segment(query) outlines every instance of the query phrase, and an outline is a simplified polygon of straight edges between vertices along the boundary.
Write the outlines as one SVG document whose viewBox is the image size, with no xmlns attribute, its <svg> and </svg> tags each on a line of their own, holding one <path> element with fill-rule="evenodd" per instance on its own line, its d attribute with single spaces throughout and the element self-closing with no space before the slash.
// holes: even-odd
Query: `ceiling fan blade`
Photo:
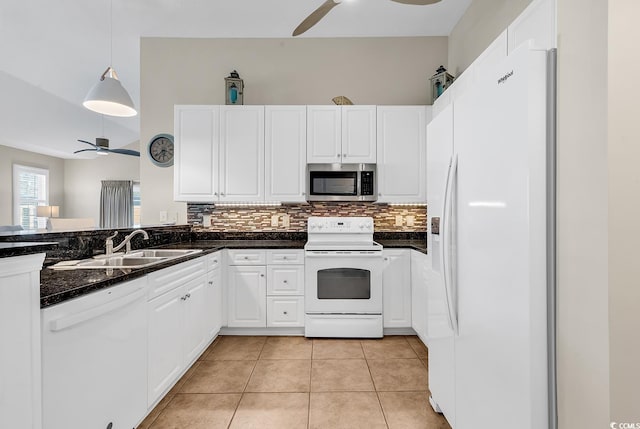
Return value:
<svg viewBox="0 0 640 429">
<path fill-rule="evenodd" d="M 96 144 L 83 140 L 78 139 L 77 141 L 87 144 L 95 148 L 96 149 L 99 147 Z"/>
<path fill-rule="evenodd" d="M 140 152 L 134 150 L 124 149 L 103 149 L 103 150 L 108 152 L 126 155 L 136 156 L 138 157 L 140 156 Z"/>
<path fill-rule="evenodd" d="M 398 3 L 399 3 L 411 5 L 428 5 L 437 3 L 441 1 L 442 0 L 391 0 Z"/>
<path fill-rule="evenodd" d="M 329 11 L 340 3 L 340 1 L 334 0 L 326 0 L 323 4 L 314 11 L 298 25 L 294 31 L 293 30 L 292 36 L 297 36 L 307 31 L 321 20 Z"/>
<path fill-rule="evenodd" d="M 79 150 L 72 152 L 75 154 L 82 152 L 90 151 L 95 152 L 98 150 L 96 149 L 81 149 L 83 150 Z"/>
</svg>

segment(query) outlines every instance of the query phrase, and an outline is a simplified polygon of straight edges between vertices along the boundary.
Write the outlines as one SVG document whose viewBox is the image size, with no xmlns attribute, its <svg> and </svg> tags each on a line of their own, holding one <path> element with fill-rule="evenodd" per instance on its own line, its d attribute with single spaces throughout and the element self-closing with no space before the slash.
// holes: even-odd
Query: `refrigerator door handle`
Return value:
<svg viewBox="0 0 640 429">
<path fill-rule="evenodd" d="M 451 252 L 451 207 L 452 187 L 453 177 L 457 168 L 457 156 L 454 156 L 450 162 L 445 185 L 445 189 L 443 205 L 442 226 L 442 253 L 443 275 L 445 294 L 450 325 L 456 335 L 458 331 L 457 316 L 454 309 L 451 268 L 450 258 Z"/>
</svg>

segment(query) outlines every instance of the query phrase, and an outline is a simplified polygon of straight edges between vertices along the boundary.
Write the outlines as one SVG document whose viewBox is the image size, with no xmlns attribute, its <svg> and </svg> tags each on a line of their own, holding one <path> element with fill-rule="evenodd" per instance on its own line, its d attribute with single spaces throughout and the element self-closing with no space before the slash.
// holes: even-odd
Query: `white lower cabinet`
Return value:
<svg viewBox="0 0 640 429">
<path fill-rule="evenodd" d="M 266 266 L 247 266 L 228 266 L 227 286 L 228 300 L 228 327 L 266 327 Z"/>
<path fill-rule="evenodd" d="M 45 254 L 39 254 L 0 258 L 0 428 L 25 428 L 36 429 L 41 427 L 41 375 L 40 371 L 41 353 L 40 309 L 40 274 Z"/>
<path fill-rule="evenodd" d="M 210 340 L 208 325 L 208 303 L 207 276 L 203 257 L 194 261 L 190 261 L 150 274 L 150 284 L 157 284 L 156 290 L 160 288 L 160 283 L 157 279 L 161 278 L 175 287 L 149 301 L 147 305 L 148 321 L 148 405 L 152 406 L 173 384 L 189 365 L 198 357 Z M 176 277 L 188 271 L 190 280 L 179 282 Z M 198 275 L 194 277 L 193 264 L 198 266 Z"/>
<path fill-rule="evenodd" d="M 383 326 L 386 328 L 405 328 L 412 327 L 412 298 L 411 257 L 410 250 L 406 249 L 383 249 L 384 266 L 383 277 Z"/>
<path fill-rule="evenodd" d="M 222 262 L 222 252 L 218 251 L 208 256 L 206 295 L 205 324 L 206 324 L 207 338 L 210 340 L 217 336 L 222 326 L 222 311 L 223 307 L 222 288 L 222 272 L 221 268 Z"/>
<path fill-rule="evenodd" d="M 417 251 L 411 251 L 411 271 L 412 315 L 412 326 L 414 330 L 425 345 L 427 344 L 427 311 L 428 307 L 427 286 L 427 271 L 429 267 L 430 260 L 428 255 Z"/>
<path fill-rule="evenodd" d="M 267 261 L 271 264 L 267 266 L 267 327 L 304 327 L 304 251 L 295 249 L 285 249 L 283 250 L 267 250 Z"/>
</svg>

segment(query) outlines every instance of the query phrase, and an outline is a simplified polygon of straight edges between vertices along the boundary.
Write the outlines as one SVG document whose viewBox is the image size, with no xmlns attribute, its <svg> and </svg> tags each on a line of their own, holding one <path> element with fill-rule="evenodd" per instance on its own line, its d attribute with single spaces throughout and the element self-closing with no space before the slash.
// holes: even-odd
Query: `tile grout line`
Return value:
<svg viewBox="0 0 640 429">
<path fill-rule="evenodd" d="M 266 338 L 263 343 L 257 358 L 255 361 L 254 365 L 250 374 L 244 386 L 243 390 L 240 394 L 240 398 L 234 410 L 234 412 L 227 426 L 227 429 L 229 429 L 230 428 L 233 421 L 238 410 L 240 404 L 246 392 L 246 389 L 253 374 L 257 365 L 257 363 L 266 343 Z"/>
<path fill-rule="evenodd" d="M 360 346 L 361 346 L 363 350 L 363 354 L 365 354 L 365 361 L 374 387 L 374 391 L 383 416 L 387 429 L 389 429 L 389 426 L 385 412 L 381 402 L 380 399 L 377 387 L 369 365 L 369 361 L 366 356 L 362 342 L 361 340 L 360 342 Z"/>
<path fill-rule="evenodd" d="M 310 429 L 311 426 L 310 421 L 311 395 L 311 384 L 312 380 L 313 362 L 313 353 L 314 349 L 315 339 L 311 339 L 311 358 L 310 363 L 309 382 L 308 403 L 307 427 L 307 429 Z"/>
</svg>

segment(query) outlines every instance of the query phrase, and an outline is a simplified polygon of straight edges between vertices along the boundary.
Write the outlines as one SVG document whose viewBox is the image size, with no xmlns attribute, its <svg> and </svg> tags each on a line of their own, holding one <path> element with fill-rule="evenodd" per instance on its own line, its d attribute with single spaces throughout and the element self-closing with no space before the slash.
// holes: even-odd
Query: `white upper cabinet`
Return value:
<svg viewBox="0 0 640 429">
<path fill-rule="evenodd" d="M 307 106 L 307 163 L 376 163 L 376 106 L 333 106 Z"/>
<path fill-rule="evenodd" d="M 426 203 L 426 132 L 427 118 L 430 114 L 430 106 L 377 106 L 377 152 L 378 198 L 377 203 Z"/>
<path fill-rule="evenodd" d="M 219 201 L 264 201 L 264 106 L 220 106 L 220 184 Z"/>
<path fill-rule="evenodd" d="M 265 200 L 270 201 L 305 202 L 306 141 L 306 106 L 265 106 Z"/>
<path fill-rule="evenodd" d="M 342 106 L 342 163 L 376 163 L 376 106 Z"/>
<path fill-rule="evenodd" d="M 179 201 L 208 202 L 218 200 L 218 167 L 219 145 L 219 106 L 211 106 L 185 105 L 175 107 L 174 114 L 174 133 L 175 139 L 174 146 L 174 200 Z"/>
</svg>

